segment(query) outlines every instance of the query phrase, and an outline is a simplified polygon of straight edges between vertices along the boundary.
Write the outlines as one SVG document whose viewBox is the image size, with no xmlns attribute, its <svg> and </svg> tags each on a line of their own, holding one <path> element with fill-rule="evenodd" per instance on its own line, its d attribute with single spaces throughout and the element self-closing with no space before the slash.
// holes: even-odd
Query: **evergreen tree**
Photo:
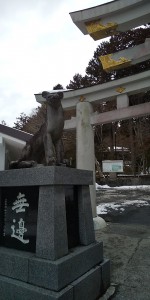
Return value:
<svg viewBox="0 0 150 300">
<path fill-rule="evenodd" d="M 73 80 L 70 80 L 70 83 L 65 87 L 68 89 L 78 89 L 83 87 L 87 87 L 92 85 L 90 81 L 90 80 L 86 74 L 83 78 L 81 74 L 78 73 L 73 76 Z"/>
<path fill-rule="evenodd" d="M 54 86 L 53 89 L 54 90 L 59 90 L 64 89 L 62 85 L 60 84 L 58 84 Z"/>
<path fill-rule="evenodd" d="M 6 120 L 2 120 L 1 123 L 3 125 L 7 126 L 6 122 L 4 121 Z"/>
<path fill-rule="evenodd" d="M 13 128 L 20 130 L 23 130 L 23 128 L 29 121 L 30 117 L 26 115 L 26 114 L 22 112 L 19 117 L 16 118 L 16 122 L 14 122 L 14 124 Z"/>
</svg>

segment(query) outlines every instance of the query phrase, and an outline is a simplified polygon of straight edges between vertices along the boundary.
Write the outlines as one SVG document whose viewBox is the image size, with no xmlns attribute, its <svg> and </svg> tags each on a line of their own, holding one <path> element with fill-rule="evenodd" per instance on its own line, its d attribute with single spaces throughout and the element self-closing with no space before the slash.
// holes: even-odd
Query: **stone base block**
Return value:
<svg viewBox="0 0 150 300">
<path fill-rule="evenodd" d="M 28 281 L 29 265 L 29 259 L 35 255 L 32 253 L 20 251 L 3 247 L 0 247 L 0 275 L 2 275 L 6 276 L 26 282 Z"/>
<path fill-rule="evenodd" d="M 1 295 L 0 299 L 3 300 L 32 300 L 36 299 L 37 300 L 82 300 L 86 299 L 91 300 L 95 300 L 99 298 L 106 290 L 108 286 L 107 287 L 110 277 L 109 269 L 110 263 L 109 265 L 109 260 L 105 260 L 98 266 L 96 266 L 74 281 L 70 283 L 67 287 L 58 291 L 54 291 L 36 286 L 34 285 L 10 278 L 4 276 L 0 276 L 0 295 Z M 103 279 L 107 279 L 105 285 Z"/>
<path fill-rule="evenodd" d="M 2 276 L 0 276 L 0 299 L 3 300 L 54 300 L 74 300 L 73 295 L 73 290 L 72 286 L 69 286 L 59 292 L 56 292 L 34 286 L 27 283 L 26 283 L 6 277 Z"/>
<path fill-rule="evenodd" d="M 102 293 L 103 293 L 109 288 L 110 284 L 110 260 L 108 259 L 104 259 L 100 266 L 101 266 L 101 271 L 102 287 Z"/>
<path fill-rule="evenodd" d="M 103 259 L 103 246 L 102 242 L 100 243 L 96 242 L 86 246 L 80 246 L 72 249 L 72 251 L 67 255 L 55 261 L 37 258 L 34 253 L 28 253 L 2 247 L 0 249 L 0 275 L 2 275 L 27 282 L 34 285 L 45 288 L 55 291 L 59 291 L 84 274 L 88 271 L 95 266 L 100 264 Z"/>
<path fill-rule="evenodd" d="M 78 279 L 72 283 L 71 284 L 73 287 L 74 300 L 82 300 L 86 299 L 91 300 L 96 300 L 102 294 L 101 285 L 102 287 L 101 278 L 101 268 L 100 266 L 96 266 L 96 267 L 92 269 Z"/>
<path fill-rule="evenodd" d="M 87 246 L 82 246 L 74 248 L 72 252 L 64 257 L 59 259 L 56 261 L 49 261 L 44 259 L 34 258 L 29 259 L 29 283 L 46 288 L 56 291 L 60 290 L 84 274 L 96 265 L 102 262 L 103 258 L 103 244 L 97 242 Z"/>
</svg>

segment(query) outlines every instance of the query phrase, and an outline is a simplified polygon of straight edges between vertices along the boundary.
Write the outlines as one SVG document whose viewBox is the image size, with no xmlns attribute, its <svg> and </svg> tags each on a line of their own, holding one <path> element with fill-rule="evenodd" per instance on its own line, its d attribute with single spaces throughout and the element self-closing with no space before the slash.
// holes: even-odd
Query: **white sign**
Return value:
<svg viewBox="0 0 150 300">
<path fill-rule="evenodd" d="M 102 161 L 102 168 L 103 172 L 112 172 L 116 173 L 119 172 L 117 173 L 123 172 L 123 160 L 104 160 L 106 161 Z"/>
</svg>

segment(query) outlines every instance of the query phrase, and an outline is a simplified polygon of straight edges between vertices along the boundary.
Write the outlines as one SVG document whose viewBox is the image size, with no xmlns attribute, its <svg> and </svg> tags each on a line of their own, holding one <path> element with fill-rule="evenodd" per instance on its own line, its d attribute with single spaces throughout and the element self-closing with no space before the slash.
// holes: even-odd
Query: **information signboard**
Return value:
<svg viewBox="0 0 150 300">
<path fill-rule="evenodd" d="M 102 161 L 102 168 L 103 172 L 108 172 L 108 173 L 112 172 L 116 173 L 120 172 L 119 173 L 123 172 L 123 160 L 106 160 Z"/>
</svg>

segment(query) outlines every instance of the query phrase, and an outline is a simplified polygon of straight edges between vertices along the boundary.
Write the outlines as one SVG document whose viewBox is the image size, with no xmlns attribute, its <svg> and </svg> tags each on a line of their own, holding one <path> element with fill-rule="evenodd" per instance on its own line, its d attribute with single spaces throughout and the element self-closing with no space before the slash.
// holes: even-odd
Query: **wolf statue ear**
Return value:
<svg viewBox="0 0 150 300">
<path fill-rule="evenodd" d="M 63 92 L 58 92 L 58 94 L 61 100 L 62 98 L 63 100 Z"/>
<path fill-rule="evenodd" d="M 43 91 L 42 93 L 42 97 L 45 98 L 47 97 L 48 92 L 47 91 Z"/>
<path fill-rule="evenodd" d="M 46 99 L 48 95 L 53 94 L 53 95 L 57 94 L 61 100 L 63 97 L 63 92 L 59 92 L 52 94 L 54 93 L 50 93 L 46 91 L 43 91 L 42 93 L 42 97 Z"/>
</svg>

